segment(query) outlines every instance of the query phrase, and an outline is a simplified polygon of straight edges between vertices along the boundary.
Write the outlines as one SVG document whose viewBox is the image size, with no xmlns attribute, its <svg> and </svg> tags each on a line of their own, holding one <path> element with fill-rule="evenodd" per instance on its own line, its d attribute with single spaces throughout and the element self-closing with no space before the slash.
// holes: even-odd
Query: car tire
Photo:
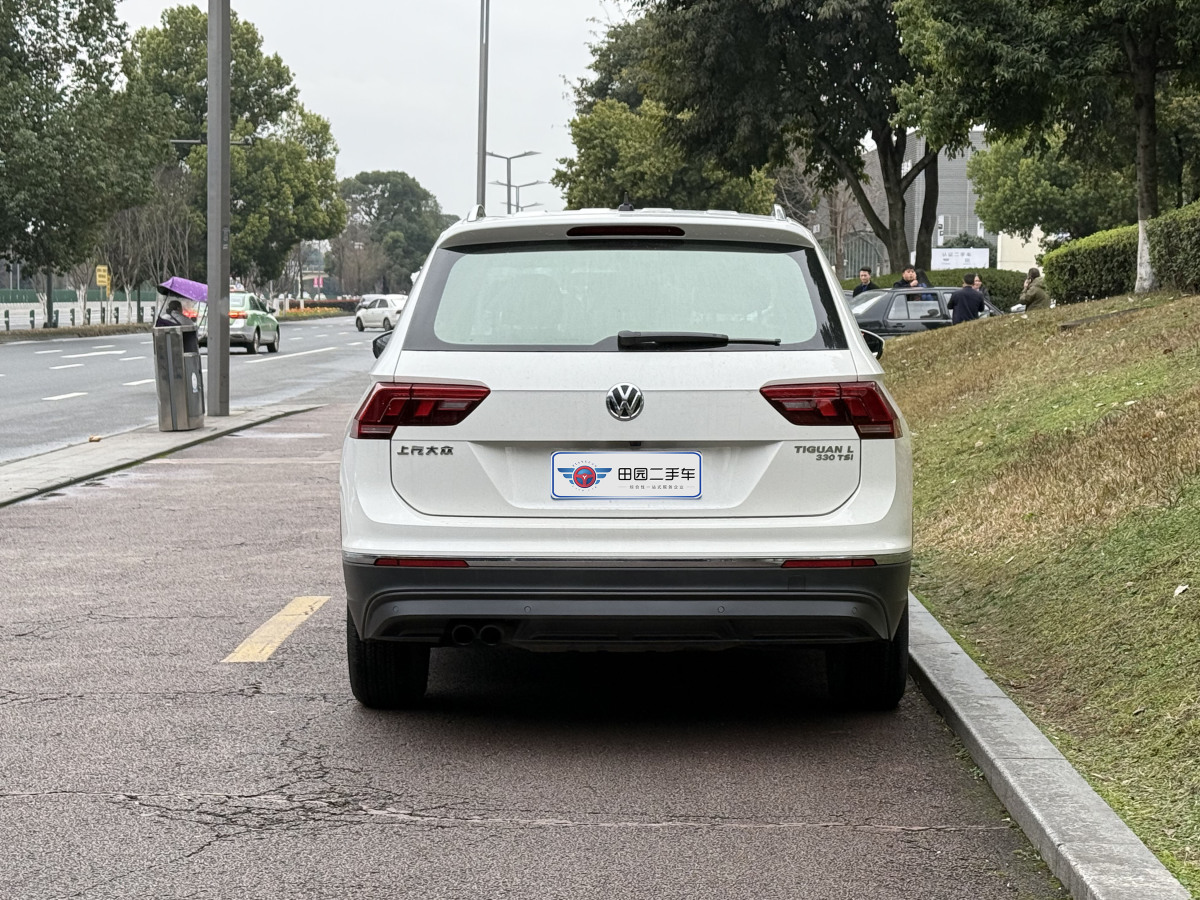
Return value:
<svg viewBox="0 0 1200 900">
<path fill-rule="evenodd" d="M 356 317 L 356 329 L 360 332 L 364 331 L 365 326 L 361 317 Z"/>
<path fill-rule="evenodd" d="M 258 329 L 256 329 L 251 340 L 247 345 L 247 351 L 251 354 L 257 354 L 260 346 L 260 335 Z"/>
<path fill-rule="evenodd" d="M 382 329 L 386 332 L 392 330 L 392 327 L 389 319 L 384 317 L 382 324 Z"/>
<path fill-rule="evenodd" d="M 826 671 L 830 697 L 836 704 L 860 709 L 889 710 L 896 708 L 906 689 L 908 674 L 909 648 L 909 613 L 906 607 L 892 640 L 833 646 L 826 649 Z"/>
<path fill-rule="evenodd" d="M 403 709 L 417 705 L 424 696 L 427 687 L 430 649 L 428 645 L 361 639 L 349 610 L 347 608 L 347 658 L 350 684 L 353 695 L 361 705 L 374 709 Z"/>
<path fill-rule="evenodd" d="M 277 328 L 274 341 L 268 345 L 268 353 L 277 353 L 280 348 L 280 341 L 281 337 L 279 329 Z"/>
</svg>

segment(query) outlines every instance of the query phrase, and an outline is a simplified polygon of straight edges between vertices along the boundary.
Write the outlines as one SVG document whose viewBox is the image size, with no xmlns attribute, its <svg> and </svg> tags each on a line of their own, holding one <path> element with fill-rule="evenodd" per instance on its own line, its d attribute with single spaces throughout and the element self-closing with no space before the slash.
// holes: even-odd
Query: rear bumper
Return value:
<svg viewBox="0 0 1200 900">
<path fill-rule="evenodd" d="M 602 563 L 480 565 L 462 568 L 377 567 L 347 560 L 343 564 L 350 613 L 364 639 L 393 639 L 449 646 L 455 626 L 465 625 L 477 632 L 487 626 L 498 628 L 504 642 L 533 649 L 663 649 L 693 647 L 719 648 L 753 644 L 815 644 L 888 639 L 893 635 L 908 600 L 909 562 L 859 568 L 783 569 L 776 565 L 731 565 L 643 564 L 626 568 Z"/>
</svg>

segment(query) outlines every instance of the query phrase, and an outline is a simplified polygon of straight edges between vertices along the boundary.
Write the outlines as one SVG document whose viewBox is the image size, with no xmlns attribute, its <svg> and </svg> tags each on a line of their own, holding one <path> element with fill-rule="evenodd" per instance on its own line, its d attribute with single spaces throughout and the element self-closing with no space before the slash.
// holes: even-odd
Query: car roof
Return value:
<svg viewBox="0 0 1200 900">
<path fill-rule="evenodd" d="M 639 230 L 660 227 L 679 230 L 683 234 L 663 233 L 662 237 L 685 237 L 692 240 L 755 242 L 801 247 L 815 247 L 817 242 L 809 230 L 785 216 L 778 207 L 775 215 L 755 215 L 722 210 L 694 211 L 659 208 L 648 208 L 637 210 L 586 209 L 558 212 L 526 212 L 509 215 L 469 217 L 451 226 L 443 234 L 437 246 L 447 247 L 524 241 L 557 240 L 590 236 L 569 233 L 581 227 L 612 227 L 632 229 L 624 234 L 600 234 L 599 238 L 642 237 L 654 236 Z"/>
</svg>

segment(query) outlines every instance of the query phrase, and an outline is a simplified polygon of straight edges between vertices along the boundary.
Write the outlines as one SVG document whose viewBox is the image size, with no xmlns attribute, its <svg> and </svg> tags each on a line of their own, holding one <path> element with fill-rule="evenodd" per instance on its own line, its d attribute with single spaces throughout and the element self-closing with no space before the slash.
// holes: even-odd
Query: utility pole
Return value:
<svg viewBox="0 0 1200 900">
<path fill-rule="evenodd" d="M 489 0 L 481 0 L 480 53 L 478 116 L 477 179 L 476 201 L 478 206 L 483 207 L 485 203 L 486 185 L 486 160 L 488 71 L 488 50 L 490 6 Z"/>
<path fill-rule="evenodd" d="M 229 315 L 230 231 L 230 78 L 231 40 L 230 0 L 209 0 L 208 17 L 207 226 L 207 295 L 209 384 L 208 389 L 208 413 L 215 416 L 229 416 Z"/>
</svg>

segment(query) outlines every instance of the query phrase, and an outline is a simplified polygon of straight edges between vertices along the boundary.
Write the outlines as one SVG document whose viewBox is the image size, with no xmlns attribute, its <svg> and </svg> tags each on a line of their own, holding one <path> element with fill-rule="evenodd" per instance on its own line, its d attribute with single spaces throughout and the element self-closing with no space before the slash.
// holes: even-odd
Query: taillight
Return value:
<svg viewBox="0 0 1200 900">
<path fill-rule="evenodd" d="M 232 319 L 243 319 L 247 318 L 247 313 L 244 311 L 235 311 L 229 311 L 229 317 Z"/>
<path fill-rule="evenodd" d="M 774 385 L 761 388 L 760 393 L 791 423 L 803 426 L 853 425 L 862 439 L 892 439 L 900 436 L 900 425 L 896 413 L 875 382 L 866 382 Z"/>
<path fill-rule="evenodd" d="M 390 439 L 397 427 L 418 426 L 452 426 L 462 421 L 491 393 L 487 387 L 443 384 L 377 383 L 363 403 L 355 417 L 352 437 L 364 439 Z"/>
</svg>

